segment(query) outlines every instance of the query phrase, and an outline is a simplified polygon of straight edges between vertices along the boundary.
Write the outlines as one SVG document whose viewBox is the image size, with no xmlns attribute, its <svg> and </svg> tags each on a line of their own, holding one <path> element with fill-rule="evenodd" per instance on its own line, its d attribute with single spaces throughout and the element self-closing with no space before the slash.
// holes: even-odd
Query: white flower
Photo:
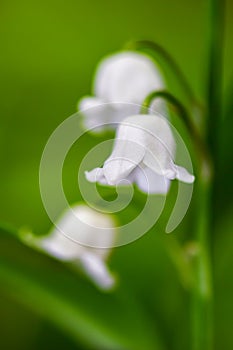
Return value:
<svg viewBox="0 0 233 350">
<path fill-rule="evenodd" d="M 129 51 L 114 54 L 102 60 L 97 68 L 93 89 L 94 97 L 88 96 L 81 99 L 78 104 L 79 109 L 85 117 L 84 122 L 86 128 L 93 128 L 99 124 L 118 123 L 128 116 L 139 113 L 140 107 L 146 97 L 150 92 L 164 88 L 164 84 L 159 70 L 155 63 L 147 56 L 143 54 Z M 165 106 L 163 102 L 156 100 L 151 108 L 158 110 L 164 114 L 165 110 Z M 107 127 L 116 127 L 116 124 L 100 126 L 97 131 Z"/>
<path fill-rule="evenodd" d="M 132 183 L 134 181 L 143 192 L 159 194 L 166 194 L 169 188 L 170 180 L 177 179 L 183 182 L 190 183 L 194 182 L 194 177 L 184 168 L 175 164 L 173 160 L 175 155 L 175 141 L 170 127 L 167 120 L 156 115 L 135 115 L 127 118 L 118 126 L 115 142 L 112 153 L 105 162 L 102 168 L 96 168 L 93 170 L 85 173 L 88 181 L 111 185 L 115 185 L 126 181 Z"/>
<path fill-rule="evenodd" d="M 22 237 L 25 243 L 44 251 L 58 259 L 63 261 L 81 265 L 84 271 L 95 284 L 100 288 L 106 290 L 110 289 L 115 285 L 115 280 L 107 266 L 106 261 L 110 252 L 110 247 L 113 246 L 116 238 L 116 230 L 113 218 L 109 215 L 100 213 L 92 209 L 85 205 L 75 205 L 64 213 L 59 221 L 57 222 L 56 227 L 51 230 L 47 236 L 37 237 L 31 234 L 23 235 Z"/>
</svg>

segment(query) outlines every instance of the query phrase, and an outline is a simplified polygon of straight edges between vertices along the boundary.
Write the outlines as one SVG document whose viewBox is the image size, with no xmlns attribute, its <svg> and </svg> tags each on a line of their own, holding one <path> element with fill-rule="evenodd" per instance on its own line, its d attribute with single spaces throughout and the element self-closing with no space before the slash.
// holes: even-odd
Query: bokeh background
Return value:
<svg viewBox="0 0 233 350">
<path fill-rule="evenodd" d="M 204 102 L 205 95 L 206 59 L 207 1 L 135 0 L 102 1 L 56 0 L 0 0 L 0 36 L 1 40 L 0 71 L 1 120 L 0 125 L 0 220 L 18 228 L 26 226 L 39 234 L 46 233 L 51 225 L 41 201 L 39 189 L 38 173 L 40 158 L 47 139 L 55 128 L 67 117 L 76 111 L 77 100 L 82 96 L 90 93 L 94 69 L 98 61 L 105 55 L 121 49 L 126 42 L 135 39 L 149 39 L 160 43 L 171 53 L 182 69 L 199 99 Z M 35 349 L 124 349 L 128 350 L 157 349 L 190 349 L 190 296 L 169 253 L 171 246 L 160 222 L 154 230 L 130 245 L 116 249 L 110 262 L 112 269 L 118 273 L 120 282 L 118 290 L 111 295 L 103 295 L 80 274 L 74 276 L 66 267 L 25 247 L 14 238 L 2 231 L 0 242 L 1 263 L 0 272 L 1 283 L 0 292 L 0 348 L 20 350 Z M 213 253 L 215 298 L 215 349 L 233 349 L 232 331 L 233 259 L 232 181 L 233 147 L 232 135 L 233 125 L 233 50 L 232 46 L 233 30 L 233 1 L 227 0 L 226 5 L 224 54 L 223 109 L 223 124 L 219 131 L 221 142 L 219 157 L 222 171 L 218 175 L 219 187 L 216 225 L 211 237 Z M 182 243 L 192 237 L 192 206 L 184 221 L 173 234 Z M 67 192 L 71 202 L 80 200 L 77 190 L 73 191 L 76 175 L 70 163 L 67 167 Z M 82 154 L 98 141 L 88 135 L 82 143 Z"/>
</svg>

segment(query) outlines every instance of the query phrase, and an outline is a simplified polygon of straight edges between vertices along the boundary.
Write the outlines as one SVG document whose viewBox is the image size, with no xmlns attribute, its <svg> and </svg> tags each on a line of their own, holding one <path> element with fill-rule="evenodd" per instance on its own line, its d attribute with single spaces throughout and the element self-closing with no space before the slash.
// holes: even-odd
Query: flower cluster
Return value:
<svg viewBox="0 0 233 350">
<path fill-rule="evenodd" d="M 108 128 L 116 129 L 115 143 L 110 157 L 105 161 L 103 166 L 86 172 L 86 179 L 91 182 L 97 182 L 104 185 L 114 186 L 135 183 L 141 191 L 151 194 L 167 194 L 170 186 L 170 181 L 176 179 L 186 183 L 193 183 L 194 177 L 185 168 L 175 163 L 176 143 L 169 122 L 164 116 L 166 112 L 166 106 L 164 102 L 158 99 L 151 104 L 148 114 L 140 113 L 143 102 L 150 93 L 163 89 L 165 85 L 161 74 L 155 62 L 146 55 L 132 52 L 121 52 L 106 58 L 99 64 L 95 77 L 93 91 L 95 96 L 86 96 L 79 101 L 78 107 L 82 114 L 85 128 L 94 132 L 99 132 Z M 100 213 L 83 205 L 75 205 L 66 212 L 47 236 L 38 238 L 32 235 L 26 235 L 23 239 L 27 244 L 35 247 L 60 260 L 81 266 L 85 272 L 98 287 L 105 290 L 111 289 L 115 284 L 115 280 L 106 263 L 108 256 L 116 238 L 116 226 L 112 216 Z"/>
<path fill-rule="evenodd" d="M 128 182 L 135 183 L 144 192 L 155 194 L 167 194 L 171 180 L 177 179 L 187 183 L 193 183 L 194 177 L 186 169 L 174 163 L 175 151 L 175 141 L 167 119 L 160 116 L 164 114 L 165 107 L 160 100 L 158 105 L 152 104 L 150 115 L 139 114 L 140 107 L 148 94 L 164 87 L 163 79 L 156 64 L 148 57 L 143 54 L 131 52 L 122 52 L 108 57 L 101 62 L 97 70 L 94 83 L 94 89 L 95 97 L 85 97 L 80 100 L 79 107 L 84 116 L 84 123 L 87 128 L 97 127 L 97 131 L 110 127 L 117 127 L 115 143 L 112 154 L 105 162 L 102 168 L 96 168 L 86 173 L 87 181 L 113 186 L 119 183 L 124 184 Z"/>
</svg>

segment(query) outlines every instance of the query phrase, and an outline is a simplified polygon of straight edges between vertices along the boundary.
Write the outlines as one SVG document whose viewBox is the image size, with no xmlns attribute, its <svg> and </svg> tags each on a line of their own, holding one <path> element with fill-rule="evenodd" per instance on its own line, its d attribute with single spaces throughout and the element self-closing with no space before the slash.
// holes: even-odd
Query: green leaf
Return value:
<svg viewBox="0 0 233 350">
<path fill-rule="evenodd" d="M 108 350 L 121 349 L 129 350 L 154 349 L 162 349 L 147 316 L 141 308 L 139 303 L 127 291 L 120 287 L 113 293 L 101 293 L 84 278 L 71 270 L 68 266 L 52 258 L 31 249 L 20 242 L 15 231 L 8 229 L 0 229 L 0 269 L 1 289 L 8 295 L 59 327 L 80 344 L 80 341 L 94 349 Z"/>
</svg>

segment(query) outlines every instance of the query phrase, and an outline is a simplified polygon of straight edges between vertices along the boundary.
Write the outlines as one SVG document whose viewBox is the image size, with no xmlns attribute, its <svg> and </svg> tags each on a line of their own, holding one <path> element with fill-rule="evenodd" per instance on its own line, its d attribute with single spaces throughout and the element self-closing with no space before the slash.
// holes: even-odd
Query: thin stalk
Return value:
<svg viewBox="0 0 233 350">
<path fill-rule="evenodd" d="M 198 208 L 198 215 L 196 219 L 196 225 L 195 229 L 196 233 L 196 239 L 198 250 L 196 257 L 193 262 L 194 274 L 194 284 L 192 298 L 192 307 L 191 311 L 192 319 L 192 350 L 211 350 L 213 347 L 213 338 L 212 325 L 213 321 L 212 300 L 212 282 L 211 263 L 209 251 L 210 212 L 211 199 L 210 194 L 211 189 L 210 182 L 200 176 L 197 182 L 196 189 L 198 202 L 196 203 Z"/>
<path fill-rule="evenodd" d="M 160 56 L 163 60 L 170 67 L 178 81 L 179 81 L 181 87 L 192 105 L 198 107 L 199 109 L 203 109 L 202 108 L 196 98 L 194 93 L 190 85 L 182 71 L 171 55 L 161 46 L 159 44 L 152 41 L 146 40 L 140 40 L 136 41 L 133 41 L 126 44 L 125 49 L 138 50 L 138 51 L 145 50 L 149 50 L 149 51 L 157 56 Z"/>
<path fill-rule="evenodd" d="M 196 260 L 195 268 L 196 282 L 196 287 L 193 292 L 193 306 L 192 310 L 193 320 L 192 326 L 193 342 L 193 350 L 213 350 L 213 305 L 212 276 L 211 243 L 210 239 L 213 234 L 215 216 L 214 209 L 214 196 L 216 188 L 215 176 L 207 182 L 204 176 L 200 176 L 199 181 L 198 192 L 197 215 L 198 213 L 196 232 L 196 239 L 199 245 L 200 250 Z M 220 0 L 209 0 L 209 13 L 208 62 L 207 91 L 207 109 L 206 128 L 207 140 L 213 161 L 214 173 L 218 170 L 218 135 L 221 113 L 221 86 L 222 72 L 221 68 L 222 54 L 222 41 L 223 7 L 224 1 Z"/>
<path fill-rule="evenodd" d="M 177 111 L 179 115 L 182 119 L 192 135 L 195 131 L 194 130 L 195 128 L 192 123 L 188 112 L 181 102 L 173 95 L 169 92 L 165 90 L 154 90 L 156 91 L 152 91 L 149 95 L 147 95 L 142 104 L 140 112 L 143 113 L 146 109 L 150 109 L 152 102 L 156 99 L 161 98 L 165 100 L 166 102 L 170 103 L 173 108 Z"/>
<path fill-rule="evenodd" d="M 207 123 L 206 128 L 209 145 L 214 159 L 215 165 L 216 167 L 218 162 L 217 158 L 218 154 L 218 138 L 222 109 L 221 111 L 222 83 L 222 76 L 223 42 L 223 30 L 224 8 L 224 0 L 209 0 L 209 47 L 208 58 L 209 66 L 208 64 L 207 87 Z"/>
</svg>

